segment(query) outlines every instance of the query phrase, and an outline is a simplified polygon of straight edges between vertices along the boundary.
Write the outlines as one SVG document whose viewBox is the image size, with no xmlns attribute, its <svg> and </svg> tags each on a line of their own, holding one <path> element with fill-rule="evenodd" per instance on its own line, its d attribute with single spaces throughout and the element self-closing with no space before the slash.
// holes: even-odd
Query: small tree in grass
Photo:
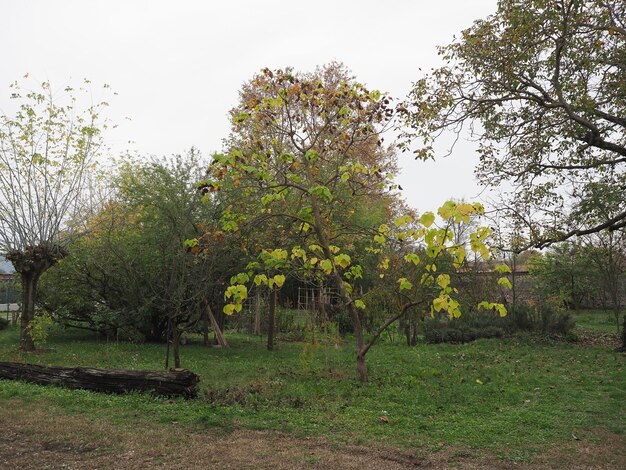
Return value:
<svg viewBox="0 0 626 470">
<path fill-rule="evenodd" d="M 409 214 L 395 218 L 394 225 L 361 226 L 354 217 L 354 208 L 387 198 L 392 199 L 395 186 L 391 181 L 395 164 L 393 154 L 383 148 L 381 135 L 393 114 L 388 107 L 390 98 L 355 81 L 340 65 L 332 64 L 309 74 L 298 74 L 289 69 L 273 71 L 266 69 L 243 88 L 240 103 L 232 112 L 233 130 L 228 154 L 215 156 L 204 186 L 211 191 L 222 190 L 254 195 L 259 204 L 234 204 L 224 219 L 223 227 L 237 232 L 241 223 L 265 221 L 264 227 L 289 233 L 280 250 L 287 248 L 293 269 L 324 276 L 336 288 L 343 305 L 351 316 L 356 342 L 357 375 L 361 381 L 368 380 L 365 356 L 382 332 L 416 303 L 409 300 L 398 314 L 386 319 L 370 340 L 366 340 L 363 328 L 363 311 L 367 308 L 356 287 L 363 275 L 362 262 L 366 256 L 382 256 L 389 240 L 396 239 L 408 243 L 424 243 L 431 261 L 421 282 L 432 282 L 440 287 L 432 309 L 446 311 L 451 315 L 461 315 L 447 277 L 435 275 L 437 258 L 445 251 L 451 252 L 460 263 L 465 254 L 453 244 L 452 229 L 434 227 L 435 215 L 427 212 L 419 219 L 417 228 L 406 228 L 414 221 Z M 241 278 L 235 277 L 226 295 L 232 302 L 224 308 L 227 314 L 239 309 L 247 294 L 243 280 L 258 279 L 269 284 L 271 278 L 256 278 L 252 269 Z M 466 220 L 482 211 L 482 206 L 449 202 L 438 213 L 446 221 L 452 219 Z M 473 248 L 487 256 L 489 252 L 485 244 L 489 231 L 480 228 L 473 239 Z M 407 278 L 393 280 L 402 292 L 410 292 L 413 286 Z M 484 305 L 502 310 L 504 306 L 493 304 Z M 405 262 L 414 263 L 415 258 L 409 255 Z M 286 248 L 287 240 L 299 240 Z M 385 270 L 384 259 L 379 269 Z"/>
</svg>

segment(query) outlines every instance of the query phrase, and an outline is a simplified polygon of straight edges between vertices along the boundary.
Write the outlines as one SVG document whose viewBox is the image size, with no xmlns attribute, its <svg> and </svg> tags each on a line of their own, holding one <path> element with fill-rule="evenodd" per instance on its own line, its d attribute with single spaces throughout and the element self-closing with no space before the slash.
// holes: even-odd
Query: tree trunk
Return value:
<svg viewBox="0 0 626 470">
<path fill-rule="evenodd" d="M 626 352 L 626 315 L 624 315 L 624 323 L 622 326 L 622 345 L 621 350 L 625 352 Z"/>
<path fill-rule="evenodd" d="M 176 324 L 173 324 L 173 352 L 175 367 L 177 369 L 181 368 L 180 353 L 180 333 Z"/>
<path fill-rule="evenodd" d="M 169 369 L 170 346 L 171 340 L 172 323 L 170 317 L 168 317 L 167 325 L 166 340 L 166 348 L 165 369 Z"/>
<path fill-rule="evenodd" d="M 259 289 L 255 289 L 254 312 L 254 324 L 253 335 L 261 335 L 261 300 L 260 293 Z"/>
<path fill-rule="evenodd" d="M 356 364 L 357 376 L 361 382 L 368 382 L 368 375 L 365 360 L 365 356 L 366 352 L 362 324 L 359 314 L 353 303 L 349 303 L 348 307 L 350 311 L 353 323 L 353 327 L 356 341 L 356 347 L 357 351 L 356 358 L 357 366 Z"/>
<path fill-rule="evenodd" d="M 24 351 L 34 351 L 35 347 L 34 342 L 30 334 L 30 322 L 34 319 L 35 307 L 36 286 L 39 274 L 31 270 L 21 273 L 22 287 L 23 293 L 21 319 L 20 344 L 20 349 Z"/>
<path fill-rule="evenodd" d="M 74 389 L 85 389 L 97 391 L 119 393 L 126 393 L 130 391 L 151 391 L 160 395 L 195 397 L 197 393 L 197 385 L 200 379 L 195 373 L 182 369 L 177 369 L 165 372 L 138 370 L 114 370 L 87 368 L 73 368 L 6 362 L 0 362 L 0 378 L 18 380 L 45 385 L 60 385 Z"/>
<path fill-rule="evenodd" d="M 276 290 L 272 289 L 269 293 L 269 304 L 268 325 L 267 348 L 270 351 L 274 349 L 275 322 L 276 312 L 276 305 L 277 299 Z"/>
<path fill-rule="evenodd" d="M 364 383 L 368 381 L 368 376 L 367 367 L 365 361 L 365 354 L 358 352 L 356 359 L 357 364 L 356 368 L 357 372 L 357 376 L 360 381 Z"/>
<path fill-rule="evenodd" d="M 21 276 L 23 296 L 21 318 L 20 348 L 25 351 L 35 351 L 35 346 L 33 340 L 30 334 L 30 322 L 34 319 L 37 284 L 41 274 L 61 259 L 67 255 L 66 249 L 56 245 L 43 243 L 39 245 L 26 247 L 20 250 L 11 250 L 6 255 L 6 259 L 12 262 L 15 269 Z"/>
<path fill-rule="evenodd" d="M 202 326 L 203 336 L 203 345 L 206 347 L 210 347 L 209 336 L 209 314 L 208 309 L 205 309 L 205 313 L 202 317 L 203 327 Z"/>
</svg>

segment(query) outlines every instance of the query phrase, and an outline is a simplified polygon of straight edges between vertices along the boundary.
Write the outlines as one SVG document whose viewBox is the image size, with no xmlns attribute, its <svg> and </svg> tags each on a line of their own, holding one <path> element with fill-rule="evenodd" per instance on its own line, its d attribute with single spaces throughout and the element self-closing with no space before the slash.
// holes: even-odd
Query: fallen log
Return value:
<svg viewBox="0 0 626 470">
<path fill-rule="evenodd" d="M 133 391 L 150 392 L 160 395 L 192 398 L 197 396 L 197 385 L 200 379 L 198 375 L 185 369 L 173 369 L 165 372 L 136 370 L 121 370 L 78 367 L 73 368 L 54 366 L 45 366 L 32 364 L 11 362 L 0 362 L 0 379 L 20 380 L 43 385 L 59 385 L 74 389 L 84 389 L 103 392 L 122 393 Z"/>
</svg>

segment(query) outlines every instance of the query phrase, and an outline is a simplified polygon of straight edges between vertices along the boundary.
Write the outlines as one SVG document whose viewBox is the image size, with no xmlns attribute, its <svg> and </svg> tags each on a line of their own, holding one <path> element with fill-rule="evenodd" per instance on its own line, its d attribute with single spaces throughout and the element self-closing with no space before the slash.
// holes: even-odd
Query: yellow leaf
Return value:
<svg viewBox="0 0 626 470">
<path fill-rule="evenodd" d="M 278 274 L 273 277 L 273 278 L 275 285 L 279 288 L 281 288 L 283 285 L 285 281 L 285 276 L 280 274 Z"/>
</svg>

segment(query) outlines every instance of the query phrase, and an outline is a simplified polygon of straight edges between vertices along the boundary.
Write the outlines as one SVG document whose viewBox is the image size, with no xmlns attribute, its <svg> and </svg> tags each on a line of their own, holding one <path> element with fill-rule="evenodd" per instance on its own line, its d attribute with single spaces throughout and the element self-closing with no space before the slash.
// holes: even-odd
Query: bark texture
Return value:
<svg viewBox="0 0 626 470">
<path fill-rule="evenodd" d="M 180 396 L 192 398 L 197 396 L 197 386 L 200 380 L 199 376 L 192 372 L 184 369 L 174 369 L 167 372 L 135 370 L 116 370 L 76 367 L 72 368 L 53 366 L 47 366 L 10 362 L 0 362 L 0 379 L 22 380 L 28 382 L 44 385 L 59 385 L 74 389 L 84 389 L 102 392 L 125 393 L 132 391 L 152 392 L 159 395 L 172 396 Z"/>
</svg>

